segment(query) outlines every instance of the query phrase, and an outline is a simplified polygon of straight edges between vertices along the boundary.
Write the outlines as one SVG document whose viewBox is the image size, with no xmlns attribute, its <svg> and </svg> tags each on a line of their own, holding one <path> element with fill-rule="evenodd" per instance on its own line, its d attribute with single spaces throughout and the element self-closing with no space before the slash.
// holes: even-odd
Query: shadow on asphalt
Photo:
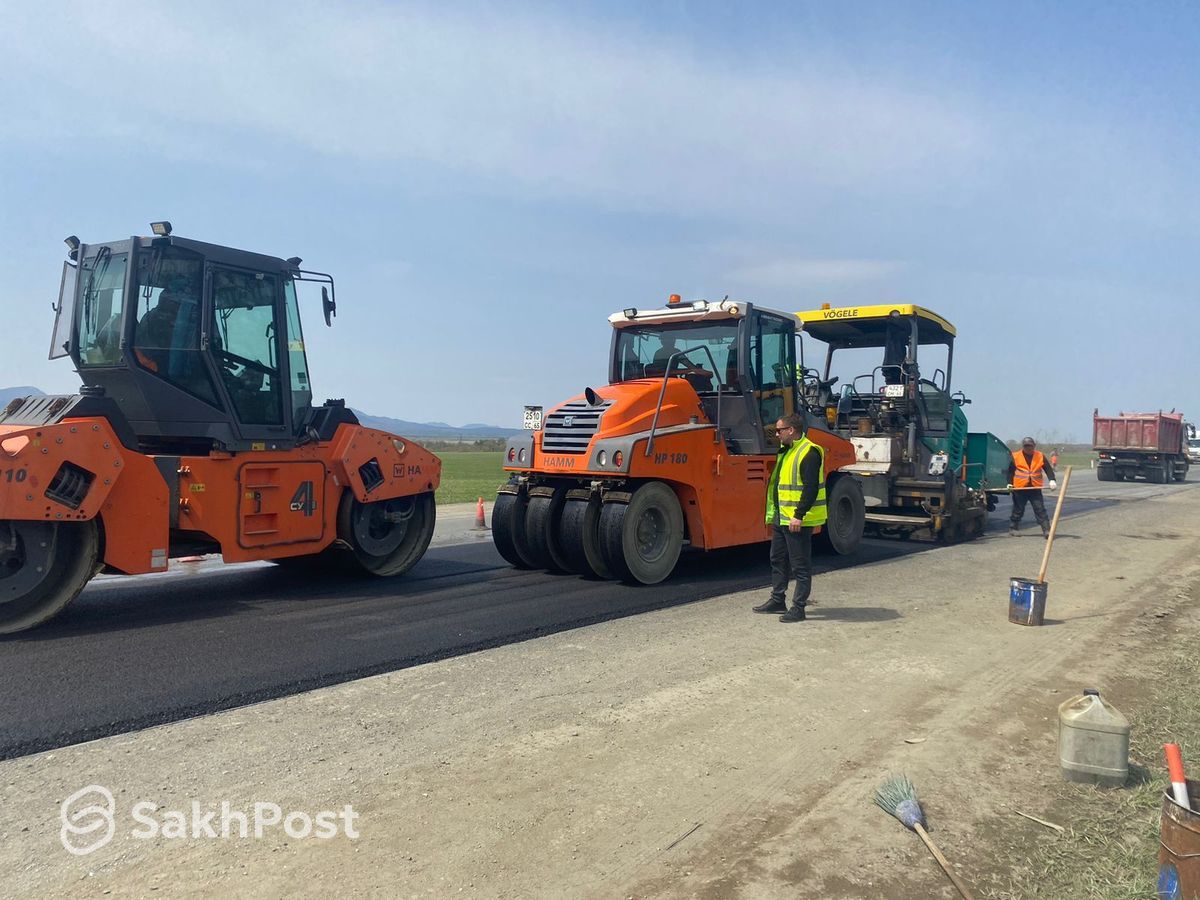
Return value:
<svg viewBox="0 0 1200 900">
<path fill-rule="evenodd" d="M 806 609 L 807 618 L 814 621 L 829 620 L 834 620 L 846 622 L 875 622 L 895 620 L 902 617 L 901 613 L 895 609 L 878 607 L 845 607 L 820 605 L 810 606 Z"/>
</svg>

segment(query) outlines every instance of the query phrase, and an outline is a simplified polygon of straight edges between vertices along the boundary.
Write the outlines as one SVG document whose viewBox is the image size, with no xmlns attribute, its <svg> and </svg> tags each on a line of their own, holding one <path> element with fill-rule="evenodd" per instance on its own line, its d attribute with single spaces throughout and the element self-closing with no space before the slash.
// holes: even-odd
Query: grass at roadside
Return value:
<svg viewBox="0 0 1200 900">
<path fill-rule="evenodd" d="M 1024 867 L 1014 873 L 1007 889 L 985 894 L 997 898 L 1086 898 L 1100 900 L 1140 900 L 1155 896 L 1161 803 L 1167 783 L 1162 748 L 1164 742 L 1180 743 L 1185 761 L 1193 772 L 1200 766 L 1200 676 L 1194 664 L 1194 635 L 1177 634 L 1157 645 L 1162 654 L 1152 669 L 1138 675 L 1149 682 L 1149 691 L 1135 708 L 1121 710 L 1131 719 L 1131 781 L 1142 782 L 1116 791 L 1063 783 L 1051 790 L 1056 809 L 1071 811 L 1056 820 L 1068 829 L 1060 839 L 1049 837 L 1035 846 Z M 1190 592 L 1194 600 L 1200 587 L 1194 583 Z"/>
<path fill-rule="evenodd" d="M 1096 454 L 1091 451 L 1068 451 L 1059 454 L 1056 470 L 1056 474 L 1069 465 L 1077 469 L 1090 469 L 1092 461 L 1096 458 Z"/>
<path fill-rule="evenodd" d="M 462 451 L 444 451 L 437 454 L 443 463 L 441 486 L 437 492 L 437 503 L 442 504 L 474 501 L 481 496 L 489 503 L 494 499 L 497 487 L 507 479 L 502 470 L 503 452 Z"/>
</svg>

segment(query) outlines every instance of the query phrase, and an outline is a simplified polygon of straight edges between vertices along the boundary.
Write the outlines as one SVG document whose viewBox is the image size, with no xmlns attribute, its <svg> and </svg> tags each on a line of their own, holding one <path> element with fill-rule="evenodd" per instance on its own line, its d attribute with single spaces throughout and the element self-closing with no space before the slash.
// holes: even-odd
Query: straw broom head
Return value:
<svg viewBox="0 0 1200 900">
<path fill-rule="evenodd" d="M 917 825 L 926 828 L 927 824 L 916 794 L 915 787 L 906 776 L 901 775 L 891 777 L 883 783 L 876 792 L 875 803 L 886 812 L 896 818 L 910 830 L 915 830 Z"/>
</svg>

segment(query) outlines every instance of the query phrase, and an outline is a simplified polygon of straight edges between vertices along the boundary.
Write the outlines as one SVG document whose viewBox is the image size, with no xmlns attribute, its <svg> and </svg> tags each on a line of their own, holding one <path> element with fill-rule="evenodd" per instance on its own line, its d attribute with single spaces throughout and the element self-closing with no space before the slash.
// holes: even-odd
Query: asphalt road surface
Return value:
<svg viewBox="0 0 1200 900">
<path fill-rule="evenodd" d="M 769 585 L 765 547 L 684 556 L 675 575 L 662 585 L 647 587 L 510 569 L 487 542 L 434 548 L 405 578 L 386 580 L 331 574 L 314 576 L 266 564 L 181 566 L 163 575 L 97 579 L 55 622 L 34 631 L 0 641 L 0 758 L 9 758 L 264 700 L 598 622 Z M 1063 516 L 1088 515 L 1119 499 L 1133 500 L 1172 488 L 1163 485 L 1097 485 L 1091 472 L 1083 472 L 1074 485 Z M 815 571 L 877 563 L 938 546 L 920 541 L 868 540 L 854 558 L 818 556 Z M 1009 510 L 1004 504 L 989 517 L 988 534 L 1004 534 Z"/>
</svg>

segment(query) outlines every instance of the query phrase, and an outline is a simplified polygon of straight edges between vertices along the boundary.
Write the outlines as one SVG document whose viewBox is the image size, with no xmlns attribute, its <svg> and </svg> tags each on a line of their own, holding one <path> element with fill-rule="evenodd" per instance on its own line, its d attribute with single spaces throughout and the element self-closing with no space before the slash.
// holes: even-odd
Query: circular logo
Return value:
<svg viewBox="0 0 1200 900">
<path fill-rule="evenodd" d="M 113 838 L 115 831 L 115 800 L 113 794 L 105 787 L 98 785 L 90 785 L 75 792 L 63 801 L 60 808 L 61 829 L 60 838 L 65 849 L 74 855 L 81 856 L 89 854 L 103 847 Z"/>
</svg>

